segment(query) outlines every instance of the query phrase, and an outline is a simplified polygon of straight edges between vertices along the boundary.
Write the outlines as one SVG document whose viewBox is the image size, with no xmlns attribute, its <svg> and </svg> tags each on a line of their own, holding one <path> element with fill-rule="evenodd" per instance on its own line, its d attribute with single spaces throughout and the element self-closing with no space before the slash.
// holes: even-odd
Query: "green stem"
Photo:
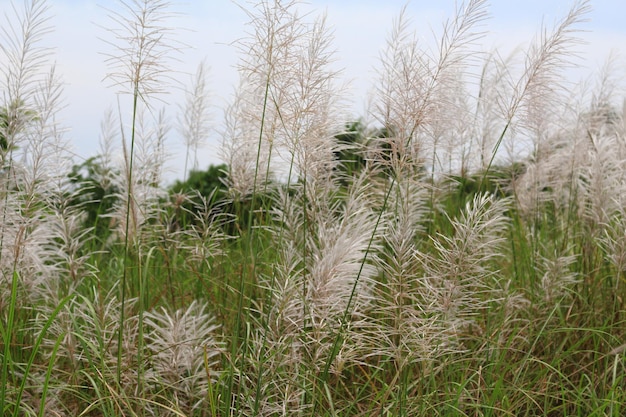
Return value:
<svg viewBox="0 0 626 417">
<path fill-rule="evenodd" d="M 129 156 L 127 179 L 127 194 L 125 234 L 124 247 L 123 272 L 121 286 L 121 307 L 118 334 L 117 359 L 117 382 L 121 387 L 122 344 L 123 340 L 123 332 L 125 316 L 126 287 L 129 264 L 129 243 L 130 217 L 132 190 L 133 161 L 135 140 L 137 111 L 138 107 L 139 89 L 139 83 L 135 82 L 133 97 L 133 106 L 131 128 L 131 142 Z"/>
</svg>

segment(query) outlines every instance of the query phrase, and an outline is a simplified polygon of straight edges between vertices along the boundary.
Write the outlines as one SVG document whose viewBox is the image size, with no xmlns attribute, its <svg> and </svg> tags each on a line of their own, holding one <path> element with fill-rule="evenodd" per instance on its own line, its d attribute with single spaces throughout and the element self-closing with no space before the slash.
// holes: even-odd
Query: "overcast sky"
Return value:
<svg viewBox="0 0 626 417">
<path fill-rule="evenodd" d="M 56 63 L 65 83 L 65 107 L 62 112 L 62 123 L 70 129 L 67 134 L 80 158 L 92 156 L 98 152 L 99 125 L 107 108 L 115 107 L 116 93 L 102 82 L 107 70 L 102 53 L 106 45 L 98 38 L 108 36 L 99 25 L 111 25 L 102 6 L 110 7 L 114 0 L 49 0 L 55 32 L 46 38 L 46 43 L 55 46 Z M 179 31 L 180 39 L 193 47 L 179 56 L 178 70 L 192 74 L 203 58 L 210 67 L 209 85 L 213 95 L 215 124 L 220 125 L 221 110 L 229 99 L 237 81 L 236 70 L 237 54 L 231 43 L 244 35 L 246 14 L 230 0 L 188 0 L 173 9 L 182 13 L 176 24 L 189 31 Z M 406 0 L 309 0 L 303 8 L 327 13 L 328 22 L 334 30 L 337 65 L 344 69 L 344 76 L 351 81 L 355 116 L 364 111 L 364 97 L 372 81 L 377 58 L 395 19 Z M 565 16 L 572 2 L 567 0 L 491 0 L 489 10 L 491 17 L 485 24 L 489 34 L 484 40 L 484 51 L 497 48 L 505 53 L 528 43 L 541 27 L 542 21 L 550 25 Z M 591 0 L 593 9 L 583 27 L 588 31 L 580 36 L 587 42 L 579 47 L 583 57 L 578 72 L 570 72 L 569 77 L 581 77 L 597 71 L 612 50 L 619 53 L 626 44 L 626 0 Z M 407 11 L 418 34 L 425 39 L 432 39 L 432 32 L 440 29 L 443 21 L 453 15 L 455 0 L 414 0 L 409 2 Z M 169 178 L 181 178 L 183 151 L 172 128 L 170 139 L 173 171 Z M 202 152 L 199 168 L 204 169 L 211 163 L 219 163 L 215 150 L 217 139 L 213 138 L 211 146 Z M 0 0 L 0 13 L 12 15 L 10 0 Z M 167 110 L 171 121 L 175 120 L 176 105 Z M 172 94 L 168 102 L 181 101 L 181 94 Z M 191 76 L 180 74 L 176 77 L 186 82 Z M 23 0 L 13 0 L 19 9 Z"/>
</svg>

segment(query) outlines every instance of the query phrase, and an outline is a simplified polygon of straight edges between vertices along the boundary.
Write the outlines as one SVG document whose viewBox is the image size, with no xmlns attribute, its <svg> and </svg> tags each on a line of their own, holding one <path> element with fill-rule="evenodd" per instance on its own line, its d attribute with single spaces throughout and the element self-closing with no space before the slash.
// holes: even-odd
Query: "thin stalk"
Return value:
<svg viewBox="0 0 626 417">
<path fill-rule="evenodd" d="M 17 295 L 19 276 L 18 272 L 14 269 L 12 276 L 11 297 L 8 314 L 7 323 L 1 330 L 4 347 L 2 365 L 0 376 L 0 412 L 3 416 L 4 414 L 8 383 L 8 365 L 11 360 L 11 353 L 10 349 L 14 327 L 14 323 L 17 300 Z"/>
<path fill-rule="evenodd" d="M 482 190 L 486 185 L 486 179 L 495 159 L 496 154 L 503 140 L 511 125 L 511 119 L 509 119 L 503 129 L 492 151 L 492 154 L 488 164 L 484 171 L 483 175 L 481 179 L 480 188 L 478 189 Z"/>
<path fill-rule="evenodd" d="M 49 382 L 52 374 L 53 367 L 57 353 L 61 343 L 63 340 L 64 334 L 61 334 L 57 339 L 53 348 L 50 356 L 50 360 L 47 368 L 44 381 L 40 400 L 40 404 L 39 411 L 37 415 L 39 417 L 44 417 L 46 401 L 49 386 Z M 42 335 L 44 334 L 42 331 Z"/>
<path fill-rule="evenodd" d="M 231 347 L 231 358 L 235 358 L 240 336 L 245 284 L 245 267 L 250 260 L 252 263 L 252 276 L 254 276 L 256 268 L 256 260 L 252 249 L 253 245 L 254 229 L 252 226 L 254 212 L 257 201 L 257 184 L 260 165 L 260 158 L 262 147 L 266 116 L 270 90 L 270 78 L 271 74 L 268 71 L 265 87 L 259 135 L 257 148 L 251 206 L 248 213 L 247 226 L 248 241 L 246 246 L 244 260 L 239 279 L 237 309 L 234 332 Z M 232 395 L 234 380 L 231 375 L 226 399 L 232 402 Z M 245 361 L 245 348 L 240 356 L 240 369 L 243 369 Z M 234 407 L 239 399 L 235 399 Z M 240 385 L 239 383 L 237 395 L 239 393 Z"/>
<path fill-rule="evenodd" d="M 213 417 L 217 417 L 218 415 L 217 413 L 216 398 L 215 394 L 213 390 L 213 384 L 211 380 L 210 366 L 208 360 L 208 354 L 207 350 L 208 350 L 207 346 L 204 346 L 203 354 L 203 358 L 204 368 L 206 373 L 208 384 L 207 390 L 208 390 L 207 394 L 209 402 L 210 416 Z"/>
<path fill-rule="evenodd" d="M 253 410 L 254 416 L 258 413 L 260 405 L 261 387 L 261 380 L 265 355 L 267 344 L 268 325 L 267 320 L 263 320 L 263 331 L 260 357 L 262 362 L 260 364 L 256 378 L 255 400 Z M 271 290 L 274 286 L 276 271 L 274 270 L 272 275 L 272 279 L 269 287 L 270 291 L 268 291 L 264 304 L 263 303 L 264 309 L 262 318 L 268 317 L 269 314 L 267 310 L 270 304 L 270 300 Z M 287 180 L 287 194 L 289 193 L 295 161 L 295 154 L 292 152 L 290 163 Z M 281 228 L 277 241 L 277 245 L 280 247 L 282 243 L 284 235 L 283 234 L 284 228 Z M 268 160 L 266 175 L 269 175 L 269 162 Z M 282 118 L 279 109 L 278 113 L 282 122 Z M 285 215 L 283 210 L 282 218 L 284 221 Z"/>
<path fill-rule="evenodd" d="M 23 374 L 22 381 L 18 390 L 15 402 L 17 407 L 21 403 L 21 399 L 27 383 L 27 377 L 34 362 L 44 337 L 56 317 L 67 302 L 71 297 L 71 295 L 61 300 L 58 305 L 47 319 L 32 347 L 32 351 L 31 353 Z M 61 334 L 57 339 L 50 363 L 49 368 L 51 368 L 54 362 L 54 356 L 63 337 Z M 44 391 L 47 391 L 47 384 L 44 384 Z M 41 395 L 45 397 L 45 393 Z"/>
<path fill-rule="evenodd" d="M 145 268 L 138 272 L 139 281 L 139 289 L 140 293 L 138 299 L 138 316 L 137 367 L 137 387 L 136 392 L 140 397 L 144 397 L 144 383 L 143 379 L 145 371 L 143 360 L 144 340 L 144 313 L 146 305 L 148 291 L 147 278 L 147 274 L 149 270 L 149 265 L 150 261 L 153 257 L 156 250 L 156 246 L 153 246 L 148 252 L 146 256 L 146 261 Z M 145 415 L 145 411 L 142 406 L 140 409 L 140 415 Z"/>
<path fill-rule="evenodd" d="M 333 345 L 322 373 L 322 380 L 327 382 L 331 363 L 339 352 L 339 345 L 341 341 L 342 335 L 346 327 L 351 306 L 356 293 L 356 289 L 360 281 L 361 275 L 364 269 L 367 258 L 370 252 L 375 237 L 388 203 L 392 191 L 396 182 L 395 175 L 392 179 L 384 198 L 382 207 L 378 216 L 370 237 L 365 253 L 355 280 L 341 321 L 339 330 L 337 332 Z"/>
<path fill-rule="evenodd" d="M 0 414 L 4 414 L 5 401 L 6 397 L 8 374 L 8 363 L 11 357 L 10 352 L 10 346 L 12 337 L 14 316 L 16 306 L 17 292 L 17 287 L 19 276 L 14 265 L 11 289 L 11 298 L 9 308 L 8 320 L 6 326 L 3 326 L 0 320 L 0 330 L 2 333 L 2 338 L 4 345 L 4 349 L 0 374 Z M 2 256 L 4 244 L 5 228 L 8 211 L 9 185 L 9 180 L 5 181 L 3 212 L 2 215 L 2 221 L 0 227 L 0 261 L 2 260 Z M 13 148 L 11 147 L 9 154 L 9 164 L 8 166 L 9 174 L 8 178 L 10 178 L 10 174 L 13 170 Z M 7 142 L 10 143 L 7 137 Z"/>
<path fill-rule="evenodd" d="M 138 109 L 139 87 L 138 82 L 135 82 L 133 97 L 133 106 L 131 128 L 131 138 L 128 167 L 127 182 L 127 191 L 126 218 L 124 248 L 123 271 L 121 286 L 121 306 L 119 327 L 118 331 L 117 362 L 117 382 L 121 387 L 121 372 L 122 356 L 123 328 L 125 317 L 126 286 L 129 264 L 129 244 L 130 216 L 132 192 L 132 185 L 133 163 L 135 140 L 137 111 Z"/>
</svg>

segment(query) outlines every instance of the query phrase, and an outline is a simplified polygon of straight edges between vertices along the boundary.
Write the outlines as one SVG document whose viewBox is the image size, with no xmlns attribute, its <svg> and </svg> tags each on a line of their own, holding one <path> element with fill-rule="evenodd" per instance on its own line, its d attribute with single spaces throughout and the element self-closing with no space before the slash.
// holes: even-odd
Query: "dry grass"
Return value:
<svg viewBox="0 0 626 417">
<path fill-rule="evenodd" d="M 167 20 L 175 14 L 170 3 L 154 0 L 123 2 L 111 11 L 109 80 L 130 103 L 130 121 L 110 111 L 102 124 L 100 165 L 89 186 L 111 191 L 117 201 L 92 224 L 83 223 L 91 201 L 84 199 L 87 184 L 77 184 L 66 177 L 72 167 L 63 128 L 56 122 L 62 91 L 49 51 L 38 46 L 49 30 L 46 1 L 29 0 L 2 29 L 0 136 L 3 145 L 0 178 L 0 415 L 170 415 L 174 416 L 497 415 L 623 415 L 626 244 L 624 114 L 611 93 L 619 84 L 607 66 L 594 93 L 577 97 L 565 93 L 560 74 L 576 57 L 577 34 L 590 2 L 576 2 L 567 16 L 552 29 L 543 30 L 521 61 L 476 53 L 486 28 L 487 2 L 475 0 L 462 4 L 443 28 L 436 52 L 422 48 L 404 9 L 393 26 L 378 69 L 377 97 L 368 118 L 374 121 L 347 133 L 341 75 L 333 69 L 332 35 L 324 18 L 302 13 L 297 1 L 260 1 L 242 6 L 249 19 L 248 36 L 240 40 L 240 87 L 226 112 L 220 153 L 228 167 L 226 199 L 214 204 L 216 196 L 176 195 L 172 202 L 160 185 L 170 124 L 157 107 L 159 95 L 172 87 L 164 69 L 180 49 Z M 186 165 L 196 166 L 195 154 L 211 130 L 206 68 L 203 63 L 189 86 L 180 127 L 187 149 Z M 355 135 L 353 144 L 336 140 L 339 133 Z"/>
</svg>

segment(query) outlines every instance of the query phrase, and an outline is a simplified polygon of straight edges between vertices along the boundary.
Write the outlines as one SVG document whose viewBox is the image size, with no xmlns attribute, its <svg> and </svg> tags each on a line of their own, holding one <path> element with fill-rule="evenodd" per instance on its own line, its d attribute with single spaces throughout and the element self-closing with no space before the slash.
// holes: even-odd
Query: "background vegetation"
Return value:
<svg viewBox="0 0 626 417">
<path fill-rule="evenodd" d="M 129 112 L 104 115 L 100 155 L 76 165 L 56 118 L 62 91 L 49 50 L 39 46 L 48 29 L 49 8 L 44 0 L 27 0 L 8 20 L 1 48 L 2 100 L 0 114 L 0 411 L 1 415 L 76 416 L 371 416 L 622 416 L 626 402 L 626 124 L 610 64 L 591 92 L 574 95 L 562 84 L 561 72 L 576 55 L 577 34 L 590 3 L 578 1 L 560 23 L 544 30 L 523 57 L 523 64 L 478 52 L 488 5 L 482 0 L 469 0 L 446 22 L 436 51 L 423 49 L 403 11 L 394 23 L 378 69 L 376 99 L 369 114 L 354 122 L 345 114 L 340 82 L 332 66 L 332 38 L 323 18 L 299 14 L 297 1 L 263 1 L 248 4 L 249 36 L 239 41 L 241 86 L 225 113 L 220 150 L 224 165 L 195 169 L 168 189 L 161 187 L 168 119 L 158 109 L 158 94 L 168 89 L 168 58 L 176 50 L 173 31 L 166 24 L 172 5 L 154 0 L 124 2 L 111 13 L 110 42 L 118 48 L 107 59 L 110 81 L 129 104 Z M 185 141 L 189 166 L 210 131 L 205 66 L 201 65 L 189 89 L 179 128 Z"/>
</svg>

